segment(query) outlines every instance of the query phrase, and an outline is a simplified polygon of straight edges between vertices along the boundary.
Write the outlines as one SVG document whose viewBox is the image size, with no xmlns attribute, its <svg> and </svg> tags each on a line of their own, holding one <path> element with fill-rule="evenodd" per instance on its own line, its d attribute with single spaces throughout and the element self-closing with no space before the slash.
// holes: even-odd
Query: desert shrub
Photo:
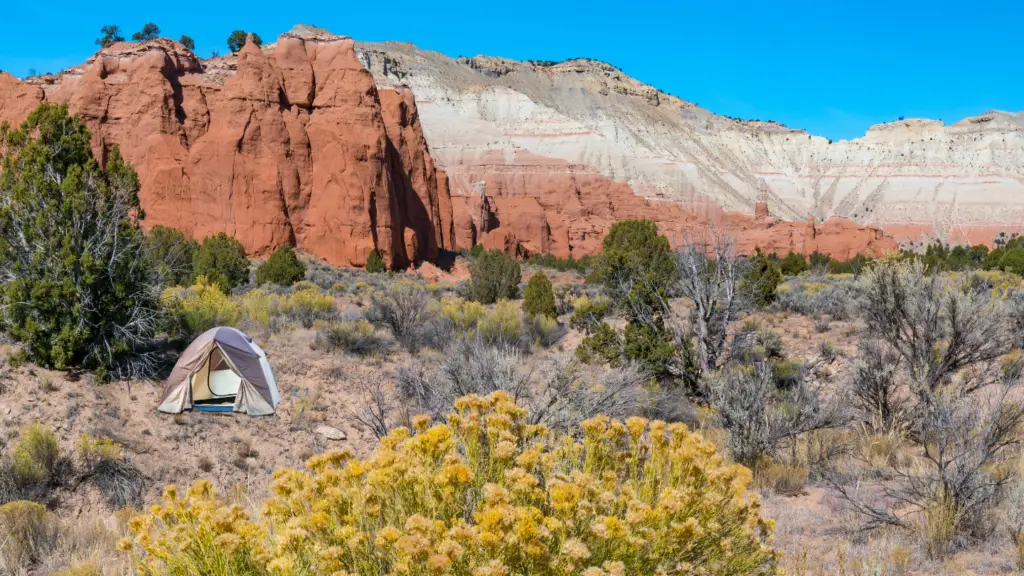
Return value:
<svg viewBox="0 0 1024 576">
<path fill-rule="evenodd" d="M 4 149 L 0 179 L 0 329 L 22 344 L 22 353 L 34 363 L 59 369 L 78 367 L 96 371 L 101 377 L 140 376 L 153 368 L 153 356 L 141 352 L 150 344 L 156 329 L 159 291 L 157 275 L 145 255 L 145 237 L 140 227 L 139 178 L 114 145 L 103 169 L 91 155 L 91 136 L 82 121 L 69 115 L 66 106 L 43 104 L 16 130 L 0 125 L 0 144 Z"/>
<path fill-rule="evenodd" d="M 214 284 L 209 283 L 205 278 L 199 277 L 193 286 L 186 288 L 179 287 L 167 288 L 160 297 L 167 317 L 167 332 L 173 338 L 190 339 L 199 334 L 217 326 L 232 326 L 237 323 L 239 316 L 239 307 Z"/>
<path fill-rule="evenodd" d="M 365 268 L 366 272 L 373 273 L 380 273 L 386 271 L 386 265 L 383 259 L 377 250 L 372 250 L 368 255 Z"/>
<path fill-rule="evenodd" d="M 758 249 L 755 257 L 751 259 L 748 269 L 744 274 L 740 286 L 741 290 L 747 293 L 754 305 L 764 308 L 774 302 L 778 285 L 782 282 L 782 274 L 775 263 Z"/>
<path fill-rule="evenodd" d="M 367 318 L 376 325 L 387 328 L 395 340 L 411 353 L 417 353 L 420 348 L 429 343 L 430 330 L 437 317 L 436 302 L 422 286 L 412 281 L 399 281 L 387 285 L 383 291 L 374 293 L 371 297 L 371 305 L 366 312 Z"/>
<path fill-rule="evenodd" d="M 786 276 L 796 276 L 810 269 L 805 257 L 801 254 L 797 254 L 791 251 L 788 255 L 779 261 L 779 267 L 782 274 Z"/>
<path fill-rule="evenodd" d="M 728 445 L 730 453 L 736 461 L 753 466 L 763 459 L 776 457 L 781 447 L 803 433 L 840 426 L 846 421 L 838 403 L 827 403 L 822 401 L 816 389 L 801 381 L 788 390 L 777 389 L 772 369 L 768 364 L 760 363 L 742 369 L 728 370 L 713 381 L 710 386 L 709 400 L 722 427 L 729 431 Z"/>
<path fill-rule="evenodd" d="M 135 42 L 144 42 L 156 39 L 160 35 L 160 30 L 158 26 L 151 22 L 145 24 L 141 30 L 133 34 L 132 39 Z"/>
<path fill-rule="evenodd" d="M 597 331 L 600 327 L 604 319 L 611 310 L 612 301 L 606 298 L 600 297 L 592 299 L 585 294 L 573 301 L 573 305 L 574 313 L 570 320 L 570 326 L 575 329 L 586 334 L 591 334 Z"/>
<path fill-rule="evenodd" d="M 193 271 L 196 276 L 202 276 L 212 283 L 217 285 L 222 292 L 229 293 L 235 288 L 246 284 L 249 280 L 249 263 L 244 248 L 238 240 L 223 233 L 219 233 L 203 240 L 194 256 L 193 265 Z"/>
<path fill-rule="evenodd" d="M 402 427 L 390 433 L 366 461 L 355 460 L 351 452 L 330 452 L 307 460 L 309 471 L 283 470 L 275 473 L 274 496 L 265 503 L 262 520 L 252 520 L 241 508 L 223 509 L 208 481 L 200 481 L 180 497 L 174 488 L 166 489 L 163 504 L 130 524 L 135 538 L 122 546 L 137 546 L 139 571 L 149 574 L 219 573 L 256 574 L 285 570 L 296 573 L 416 574 L 430 570 L 463 574 L 652 574 L 692 565 L 712 574 L 777 574 L 778 554 L 768 545 L 772 524 L 760 518 L 758 501 L 749 494 L 750 472 L 741 466 L 723 465 L 713 446 L 681 425 L 632 418 L 624 422 L 597 416 L 582 423 L 579 436 L 557 434 L 527 423 L 528 413 L 500 392 L 485 398 L 473 396 L 459 400 L 448 424 L 429 425 L 427 418 L 414 418 L 414 431 Z"/>
<path fill-rule="evenodd" d="M 283 286 L 289 286 L 305 278 L 306 266 L 298 258 L 290 245 L 284 245 L 276 251 L 262 264 L 256 269 L 256 282 L 258 286 L 267 283 Z"/>
<path fill-rule="evenodd" d="M 874 433 L 879 434 L 896 431 L 906 424 L 910 413 L 909 399 L 904 396 L 898 381 L 900 357 L 881 343 L 873 340 L 861 341 L 859 356 L 853 361 L 849 381 L 852 398 L 861 415 L 863 421 Z"/>
<path fill-rule="evenodd" d="M 576 358 L 585 363 L 604 363 L 614 367 L 621 364 L 623 356 L 623 344 L 617 332 L 606 323 L 601 322 L 595 330 L 581 341 L 575 352 Z"/>
<path fill-rule="evenodd" d="M 492 250 L 483 253 L 471 263 L 471 278 L 467 287 L 469 299 L 485 304 L 491 304 L 503 299 L 516 299 L 519 295 L 519 284 L 521 280 L 521 268 L 519 263 L 500 250 Z"/>
<path fill-rule="evenodd" d="M 278 332 L 282 329 L 286 312 L 287 295 L 282 295 L 265 289 L 259 288 L 248 292 L 235 299 L 239 309 L 240 316 L 250 327 L 266 330 L 273 334 Z"/>
<path fill-rule="evenodd" d="M 775 332 L 756 323 L 745 323 L 743 328 L 733 339 L 730 355 L 733 361 L 749 364 L 780 359 L 784 359 L 781 337 Z"/>
<path fill-rule="evenodd" d="M 245 46 L 249 33 L 243 30 L 234 30 L 229 36 L 227 40 L 227 45 L 232 53 L 237 53 Z M 252 33 L 253 39 L 256 46 L 262 46 L 262 41 L 258 34 Z"/>
<path fill-rule="evenodd" d="M 1012 333 L 1013 345 L 1019 348 L 1024 348 L 1024 290 L 1016 290 L 1008 295 L 1006 302 L 1006 312 L 1010 321 Z"/>
<path fill-rule="evenodd" d="M 19 487 L 24 488 L 50 480 L 57 469 L 60 460 L 60 449 L 56 438 L 51 429 L 41 424 L 36 423 L 23 426 L 11 454 L 11 470 L 14 481 Z"/>
<path fill-rule="evenodd" d="M 565 336 L 567 330 L 557 320 L 551 317 L 543 315 L 537 315 L 526 319 L 526 326 L 531 336 L 531 341 L 545 348 L 549 348 L 555 344 Z"/>
<path fill-rule="evenodd" d="M 329 319 L 335 315 L 335 302 L 333 297 L 329 294 L 324 293 L 314 284 L 300 282 L 295 285 L 295 290 L 286 298 L 282 299 L 281 304 L 282 310 L 286 316 L 297 321 L 304 328 L 312 328 L 316 321 Z"/>
<path fill-rule="evenodd" d="M 333 352 L 338 350 L 362 356 L 383 352 L 389 348 L 389 342 L 376 333 L 372 324 L 364 319 L 355 321 L 331 321 L 326 323 L 317 330 L 313 345 L 316 349 Z"/>
<path fill-rule="evenodd" d="M 656 223 L 648 220 L 624 220 L 613 225 L 603 241 L 603 253 L 594 271 L 595 276 L 604 285 L 605 291 L 630 322 L 660 323 L 671 288 L 679 278 L 679 268 L 674 261 L 668 239 L 658 234 Z"/>
<path fill-rule="evenodd" d="M 164 285 L 179 285 L 183 286 L 191 284 L 193 280 L 193 259 L 199 245 L 196 241 L 183 233 L 173 228 L 157 225 L 152 228 L 146 236 L 146 249 L 148 257 L 156 268 Z"/>
<path fill-rule="evenodd" d="M 484 342 L 492 346 L 499 346 L 522 347 L 528 346 L 529 342 L 524 327 L 521 315 L 513 303 L 507 300 L 501 300 L 496 304 L 495 308 L 479 320 L 477 327 L 477 332 Z"/>
<path fill-rule="evenodd" d="M 556 315 L 566 314 L 574 311 L 573 302 L 582 292 L 577 284 L 570 283 L 557 283 L 553 287 L 556 305 Z"/>
<path fill-rule="evenodd" d="M 469 251 L 470 256 L 474 258 L 479 258 L 485 251 L 484 247 L 480 244 L 474 244 Z"/>
<path fill-rule="evenodd" d="M 182 34 L 177 42 L 192 52 L 195 50 L 195 44 L 193 39 L 190 36 Z"/>
<path fill-rule="evenodd" d="M 853 312 L 860 309 L 863 304 L 863 293 L 852 280 L 826 279 L 822 282 L 815 282 L 796 280 L 780 285 L 776 292 L 776 297 L 771 307 L 772 309 L 792 312 L 810 317 L 816 317 L 825 314 L 834 320 L 849 320 L 854 316 Z"/>
<path fill-rule="evenodd" d="M 0 574 L 20 575 L 27 567 L 44 559 L 56 545 L 58 537 L 58 519 L 42 505 L 33 502 L 17 501 L 0 506 L 0 570 Z"/>
<path fill-rule="evenodd" d="M 553 269 L 561 271 L 574 271 L 585 276 L 593 266 L 596 259 L 591 256 L 584 256 L 577 260 L 571 255 L 566 258 L 559 258 L 549 254 L 535 254 L 529 258 L 529 263 L 534 265 Z"/>
<path fill-rule="evenodd" d="M 664 376 L 669 374 L 670 368 L 677 356 L 677 348 L 668 332 L 656 323 L 643 323 L 631 322 L 625 327 L 622 337 L 623 346 L 622 351 L 625 358 L 639 363 L 655 376 Z"/>
<path fill-rule="evenodd" d="M 526 314 L 533 315 L 543 315 L 555 318 L 557 314 L 554 291 L 551 282 L 543 272 L 537 272 L 530 278 L 524 291 L 523 310 Z"/>
<path fill-rule="evenodd" d="M 774 462 L 770 460 L 765 460 L 754 467 L 754 483 L 760 492 L 764 493 L 791 496 L 798 495 L 804 491 L 808 480 L 808 470 L 800 466 L 796 466 Z"/>
<path fill-rule="evenodd" d="M 141 507 L 144 484 L 143 475 L 125 459 L 120 444 L 107 437 L 94 437 L 82 434 L 75 444 L 84 469 L 91 481 L 95 483 L 109 505 L 117 510 L 126 506 Z"/>
<path fill-rule="evenodd" d="M 920 262 L 892 262 L 875 265 L 862 276 L 864 297 L 863 313 L 870 333 L 889 343 L 905 365 L 913 392 L 923 403 L 958 372 L 970 367 L 983 367 L 1011 350 L 1012 338 L 1001 302 L 986 292 L 972 291 L 962 276 L 947 278 L 936 275 L 928 275 Z M 991 383 L 982 376 L 957 382 L 968 393 Z"/>
<path fill-rule="evenodd" d="M 487 313 L 486 308 L 478 302 L 472 301 L 467 301 L 457 297 L 448 297 L 443 300 L 440 309 L 439 313 L 442 318 L 448 321 L 460 332 L 464 334 L 475 329 L 478 323 Z"/>
<path fill-rule="evenodd" d="M 81 460 L 85 468 L 91 468 L 100 463 L 115 461 L 121 459 L 122 455 L 121 446 L 116 442 L 106 436 L 94 437 L 82 433 L 76 443 L 76 449 Z"/>
</svg>

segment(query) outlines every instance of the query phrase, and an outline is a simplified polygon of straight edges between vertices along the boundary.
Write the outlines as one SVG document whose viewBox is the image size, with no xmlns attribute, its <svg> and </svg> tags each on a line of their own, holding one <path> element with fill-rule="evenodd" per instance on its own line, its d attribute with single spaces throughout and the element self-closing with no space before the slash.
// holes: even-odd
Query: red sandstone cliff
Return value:
<svg viewBox="0 0 1024 576">
<path fill-rule="evenodd" d="M 848 219 L 833 218 L 823 223 L 778 221 L 767 216 L 768 204 L 760 207 L 759 216 L 725 212 L 708 205 L 700 214 L 687 210 L 677 203 L 651 201 L 638 196 L 626 183 L 614 181 L 584 167 L 569 165 L 554 159 L 517 151 L 512 160 L 506 155 L 476 158 L 472 166 L 463 165 L 458 168 L 466 180 L 477 183 L 477 190 L 452 196 L 456 220 L 455 239 L 460 248 L 479 242 L 487 249 L 501 249 L 512 255 L 527 257 L 532 254 L 549 253 L 562 258 L 597 254 L 607 231 L 615 222 L 626 219 L 648 219 L 657 223 L 660 231 L 676 246 L 711 226 L 735 237 L 737 250 L 743 254 L 753 254 L 756 248 L 783 256 L 791 251 L 806 254 L 818 251 L 842 260 L 861 254 L 876 256 L 898 249 L 897 243 L 876 227 L 858 224 Z"/>
<path fill-rule="evenodd" d="M 283 244 L 293 244 L 336 265 L 363 266 L 370 251 L 376 248 L 394 267 L 436 258 L 440 250 L 466 249 L 478 243 L 523 257 L 540 253 L 576 257 L 597 253 L 610 226 L 621 219 L 651 218 L 674 244 L 712 223 L 736 236 L 739 250 L 749 254 L 757 248 L 778 253 L 820 251 L 842 259 L 858 253 L 879 254 L 897 245 L 875 228 L 835 219 L 824 224 L 779 222 L 767 217 L 765 205 L 757 217 L 724 212 L 709 204 L 696 213 L 677 203 L 643 199 L 625 182 L 610 179 L 590 167 L 519 149 L 450 157 L 443 171 L 430 155 L 413 90 L 399 85 L 381 88 L 356 55 L 353 40 L 301 25 L 262 49 L 250 43 L 237 55 L 202 61 L 178 43 L 164 39 L 143 43 L 119 43 L 102 50 L 80 67 L 24 82 L 0 73 L 0 121 L 20 122 L 42 101 L 65 103 L 88 124 L 94 135 L 94 152 L 100 160 L 115 143 L 139 172 L 147 226 L 163 223 L 201 238 L 221 231 L 237 237 L 251 255 L 265 255 Z M 436 106 L 428 97 L 421 105 Z"/>
<path fill-rule="evenodd" d="M 102 50 L 82 66 L 28 84 L 0 74 L 0 120 L 19 122 L 42 100 L 66 104 L 87 123 L 94 136 L 94 152 L 100 160 L 115 143 L 139 173 L 142 184 L 141 202 L 148 216 L 146 226 L 161 224 L 176 227 L 199 238 L 223 231 L 237 238 L 251 255 L 265 255 L 282 244 L 293 244 L 336 265 L 363 265 L 370 250 L 377 249 L 393 266 L 404 266 L 411 261 L 436 258 L 438 248 L 452 248 L 451 207 L 446 177 L 435 168 L 420 128 L 414 100 L 408 91 L 378 90 L 370 73 L 356 60 L 353 40 L 308 29 L 282 35 L 276 45 L 262 50 L 250 43 L 238 55 L 203 63 L 180 44 L 162 39 L 141 44 L 119 43 Z"/>
</svg>

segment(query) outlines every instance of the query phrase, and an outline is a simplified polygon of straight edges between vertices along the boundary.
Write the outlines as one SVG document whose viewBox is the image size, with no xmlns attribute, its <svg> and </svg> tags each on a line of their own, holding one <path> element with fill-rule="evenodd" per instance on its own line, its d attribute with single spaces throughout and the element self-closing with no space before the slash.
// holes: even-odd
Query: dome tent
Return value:
<svg viewBox="0 0 1024 576">
<path fill-rule="evenodd" d="M 241 412 L 253 416 L 273 414 L 280 399 L 277 383 L 264 351 L 246 334 L 232 327 L 216 327 L 205 332 L 195 339 L 181 355 L 166 383 L 158 410 L 167 413 L 179 413 L 191 409 L 220 412 Z"/>
</svg>

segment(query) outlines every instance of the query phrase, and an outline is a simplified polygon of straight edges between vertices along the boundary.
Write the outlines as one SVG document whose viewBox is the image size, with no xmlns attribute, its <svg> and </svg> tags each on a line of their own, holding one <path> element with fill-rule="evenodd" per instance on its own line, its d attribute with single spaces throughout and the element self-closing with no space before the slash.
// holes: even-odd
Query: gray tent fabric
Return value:
<svg viewBox="0 0 1024 576">
<path fill-rule="evenodd" d="M 229 327 L 217 327 L 205 332 L 195 339 L 181 355 L 166 383 L 158 410 L 168 413 L 180 413 L 193 408 L 196 400 L 200 399 L 212 401 L 233 399 L 232 410 L 253 416 L 273 414 L 280 399 L 277 383 L 265 353 L 252 339 L 237 329 Z"/>
</svg>

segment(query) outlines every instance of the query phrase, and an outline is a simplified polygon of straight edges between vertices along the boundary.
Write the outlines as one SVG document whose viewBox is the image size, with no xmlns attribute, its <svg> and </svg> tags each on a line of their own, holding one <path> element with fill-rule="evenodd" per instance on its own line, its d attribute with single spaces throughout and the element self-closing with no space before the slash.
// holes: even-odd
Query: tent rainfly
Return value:
<svg viewBox="0 0 1024 576">
<path fill-rule="evenodd" d="M 254 416 L 273 414 L 280 399 L 276 381 L 264 351 L 246 334 L 232 327 L 217 327 L 205 332 L 193 341 L 180 357 L 166 383 L 159 408 L 162 413 L 178 413 L 192 409 L 216 412 L 239 412 Z"/>
</svg>

